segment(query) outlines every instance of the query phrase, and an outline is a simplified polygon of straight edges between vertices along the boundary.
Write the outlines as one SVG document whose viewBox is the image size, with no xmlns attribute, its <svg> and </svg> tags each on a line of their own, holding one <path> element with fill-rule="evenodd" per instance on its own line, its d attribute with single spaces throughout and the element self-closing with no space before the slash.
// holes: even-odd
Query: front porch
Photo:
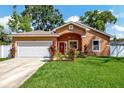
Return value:
<svg viewBox="0 0 124 93">
<path fill-rule="evenodd" d="M 70 49 L 75 49 L 79 51 L 83 51 L 83 43 L 82 36 L 78 34 L 72 33 L 67 33 L 65 34 L 64 34 L 57 38 L 57 51 L 58 49 L 60 53 L 61 52 L 63 54 L 64 54 Z"/>
</svg>

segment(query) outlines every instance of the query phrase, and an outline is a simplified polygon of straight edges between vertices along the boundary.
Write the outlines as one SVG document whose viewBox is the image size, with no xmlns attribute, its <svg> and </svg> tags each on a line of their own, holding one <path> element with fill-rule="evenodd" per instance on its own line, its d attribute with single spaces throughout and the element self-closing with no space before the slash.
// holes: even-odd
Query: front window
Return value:
<svg viewBox="0 0 124 93">
<path fill-rule="evenodd" d="M 78 49 L 78 41 L 76 40 L 71 40 L 70 42 L 69 40 L 69 45 L 70 47 L 68 48 L 77 49 Z"/>
<path fill-rule="evenodd" d="M 94 52 L 98 52 L 100 49 L 100 41 L 98 40 L 93 40 L 92 45 L 92 49 Z"/>
</svg>

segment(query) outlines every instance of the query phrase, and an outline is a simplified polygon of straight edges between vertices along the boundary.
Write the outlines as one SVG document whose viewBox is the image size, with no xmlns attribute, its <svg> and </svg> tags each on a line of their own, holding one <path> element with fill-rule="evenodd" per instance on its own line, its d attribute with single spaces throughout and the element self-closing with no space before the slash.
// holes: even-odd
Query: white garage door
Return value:
<svg viewBox="0 0 124 93">
<path fill-rule="evenodd" d="M 26 58 L 35 57 L 42 58 L 46 58 L 50 57 L 49 48 L 52 43 L 51 41 L 26 41 L 24 42 L 18 42 L 17 44 L 18 48 L 18 52 L 17 57 L 20 57 L 23 58 L 21 57 Z"/>
</svg>

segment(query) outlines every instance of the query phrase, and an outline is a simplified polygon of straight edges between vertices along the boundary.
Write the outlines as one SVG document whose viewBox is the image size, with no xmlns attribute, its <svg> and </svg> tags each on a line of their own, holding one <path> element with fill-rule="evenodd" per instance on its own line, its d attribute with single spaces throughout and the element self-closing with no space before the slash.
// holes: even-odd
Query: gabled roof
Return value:
<svg viewBox="0 0 124 93">
<path fill-rule="evenodd" d="M 65 23 L 65 24 L 58 27 L 52 30 L 55 31 L 59 29 L 68 25 L 71 24 L 75 25 L 84 29 L 86 29 L 86 27 L 80 25 L 75 22 L 69 21 L 71 22 Z"/>
<path fill-rule="evenodd" d="M 97 32 L 105 35 L 110 37 L 114 37 L 113 36 L 107 33 L 100 30 L 98 30 L 89 26 L 86 25 L 79 22 L 76 22 L 79 24 L 88 28 L 93 30 Z"/>
<path fill-rule="evenodd" d="M 87 30 L 91 29 L 97 32 L 107 36 L 111 37 L 113 36 L 107 33 L 96 29 L 88 26 L 79 22 L 71 22 L 73 21 L 69 22 L 65 24 L 54 29 L 52 30 L 55 31 L 70 24 L 72 24 Z"/>
<path fill-rule="evenodd" d="M 70 24 L 72 24 L 81 28 L 86 29 L 86 31 L 92 31 L 89 29 L 93 29 L 92 30 L 107 36 L 109 37 L 113 37 L 111 35 L 99 30 L 93 28 L 83 24 L 79 22 L 69 22 L 65 24 L 56 28 L 51 31 L 47 31 L 39 30 L 29 32 L 17 33 L 16 33 L 10 36 L 17 36 L 15 37 L 22 36 L 45 36 L 43 37 L 48 36 L 60 36 L 56 33 L 55 33 L 57 30 Z"/>
</svg>

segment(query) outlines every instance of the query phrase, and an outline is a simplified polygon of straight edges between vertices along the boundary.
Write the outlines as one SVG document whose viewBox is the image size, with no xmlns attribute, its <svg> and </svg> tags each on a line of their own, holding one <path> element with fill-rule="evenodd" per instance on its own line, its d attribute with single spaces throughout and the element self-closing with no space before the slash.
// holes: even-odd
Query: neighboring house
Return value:
<svg viewBox="0 0 124 93">
<path fill-rule="evenodd" d="M 124 57 L 124 39 L 118 39 L 116 40 L 111 40 L 110 43 L 111 47 L 110 45 L 110 54 L 111 56 Z"/>
<path fill-rule="evenodd" d="M 88 53 L 86 54 L 89 55 L 105 56 L 109 56 L 110 52 L 109 48 L 110 36 L 104 32 L 102 32 L 98 30 L 92 28 L 80 23 L 76 22 L 69 22 L 61 26 L 56 28 L 52 31 L 37 31 L 27 32 L 15 34 L 14 33 L 13 38 L 12 40 L 14 45 L 16 49 L 15 53 L 15 57 L 50 57 L 49 48 L 53 42 L 54 42 L 56 46 L 56 51 L 57 49 L 63 54 L 71 48 L 74 48 L 80 51 Z"/>
</svg>

